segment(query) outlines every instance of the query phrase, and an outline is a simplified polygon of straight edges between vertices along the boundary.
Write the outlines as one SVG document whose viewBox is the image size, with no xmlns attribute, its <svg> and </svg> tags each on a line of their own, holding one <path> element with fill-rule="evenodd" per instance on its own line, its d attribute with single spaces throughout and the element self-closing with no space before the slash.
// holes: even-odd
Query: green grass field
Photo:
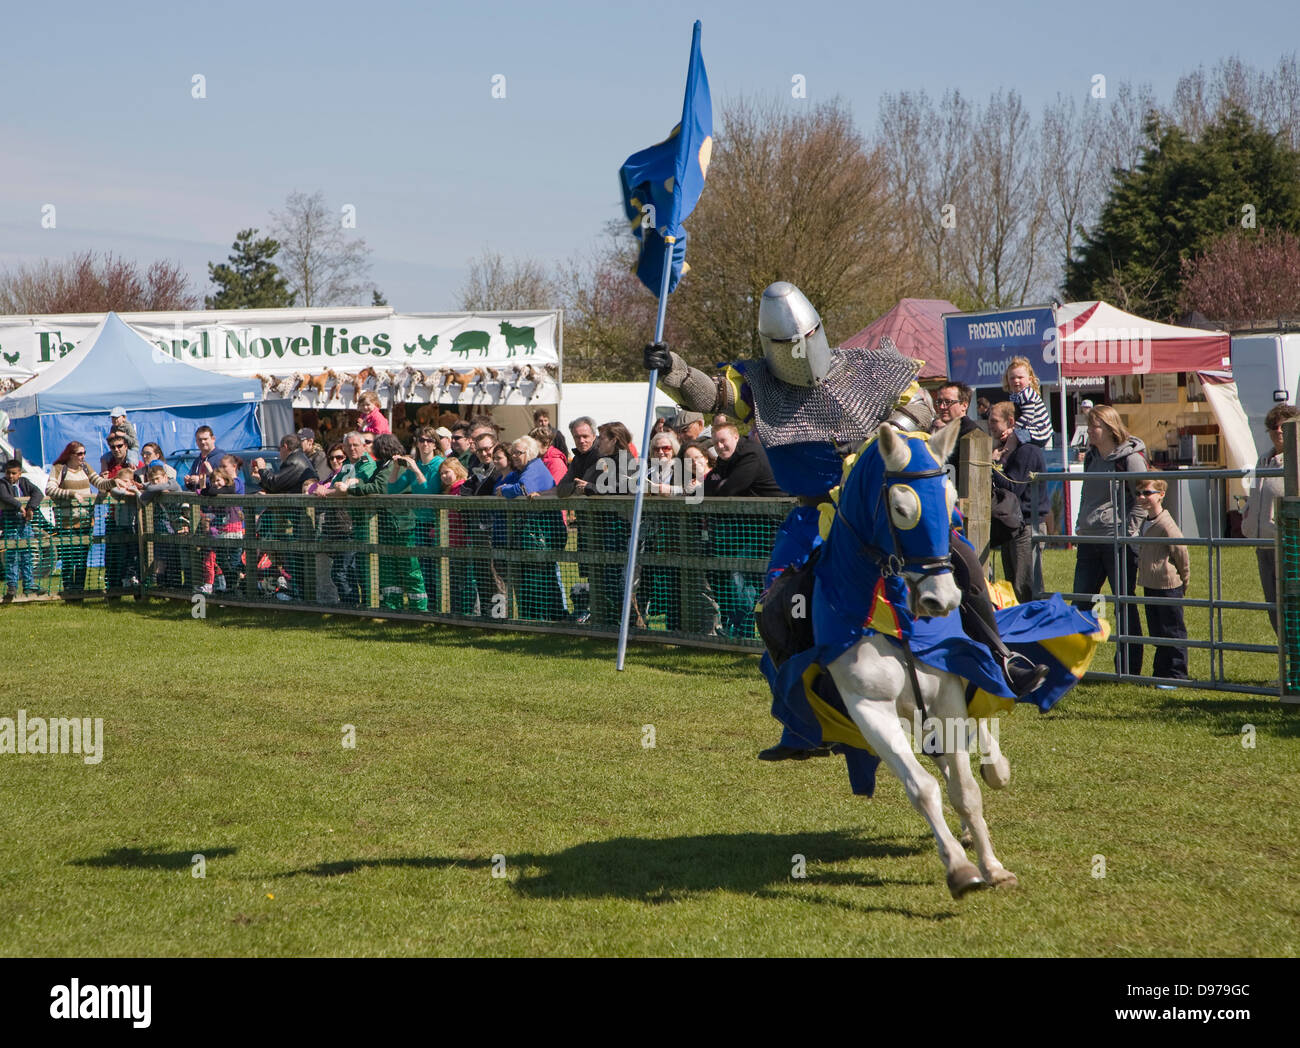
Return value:
<svg viewBox="0 0 1300 1048">
<path fill-rule="evenodd" d="M 105 746 L 98 766 L 73 755 L 0 755 L 5 824 L 0 843 L 0 951 L 8 955 L 1296 955 L 1300 898 L 1300 713 L 1268 699 L 1131 686 L 1081 686 L 1048 716 L 1023 707 L 1003 723 L 1002 740 L 1014 768 L 1009 790 L 984 794 L 995 847 L 1022 887 L 950 900 L 933 842 L 894 779 L 884 773 L 873 801 L 852 797 L 839 758 L 770 765 L 753 756 L 777 737 L 755 658 L 633 645 L 624 674 L 614 672 L 612 643 L 403 623 L 222 610 L 196 622 L 186 604 L 32 605 L 0 609 L 0 636 L 11 659 L 0 715 L 103 717 Z M 1245 635 L 1261 636 L 1262 615 L 1242 612 Z M 806 857 L 806 878 L 792 878 L 794 855 Z M 343 747 L 344 725 L 355 726 L 355 748 Z M 1254 748 L 1241 745 L 1245 724 L 1254 725 Z M 194 855 L 204 855 L 205 877 L 193 877 Z"/>
</svg>

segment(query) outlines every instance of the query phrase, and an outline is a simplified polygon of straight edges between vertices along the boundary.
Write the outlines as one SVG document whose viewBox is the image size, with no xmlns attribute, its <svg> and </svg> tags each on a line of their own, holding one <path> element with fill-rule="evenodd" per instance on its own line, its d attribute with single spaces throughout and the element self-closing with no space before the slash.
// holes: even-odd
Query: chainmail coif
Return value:
<svg viewBox="0 0 1300 1048">
<path fill-rule="evenodd" d="M 792 444 L 828 441 L 837 445 L 859 444 L 870 436 L 918 374 L 922 363 L 902 355 L 894 348 L 873 349 L 836 349 L 827 378 L 811 387 L 793 386 L 776 378 L 762 359 L 744 362 L 744 374 L 752 392 L 755 410 L 753 428 L 764 447 L 778 447 Z"/>
</svg>

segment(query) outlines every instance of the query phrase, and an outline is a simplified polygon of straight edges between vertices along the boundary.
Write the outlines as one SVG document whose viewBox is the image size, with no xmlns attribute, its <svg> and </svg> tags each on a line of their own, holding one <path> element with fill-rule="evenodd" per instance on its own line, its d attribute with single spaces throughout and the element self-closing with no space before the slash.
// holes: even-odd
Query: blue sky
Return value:
<svg viewBox="0 0 1300 1048">
<path fill-rule="evenodd" d="M 373 250 L 373 281 L 396 307 L 410 311 L 452 310 L 469 259 L 486 249 L 553 262 L 589 251 L 618 207 L 616 170 L 628 154 L 662 138 L 679 117 L 692 21 L 703 20 L 703 49 L 717 106 L 728 97 L 764 95 L 806 106 L 790 97 L 791 76 L 806 76 L 809 103 L 840 95 L 865 131 L 873 129 L 881 93 L 923 89 L 936 96 L 953 87 L 978 101 L 1000 87 L 1015 87 L 1035 111 L 1059 92 L 1085 97 L 1092 74 L 1149 83 L 1166 102 L 1179 75 L 1232 54 L 1268 71 L 1300 42 L 1300 14 L 1275 3 L 1075 3 L 1051 15 L 1032 2 L 871 4 L 800 2 L 609 4 L 576 3 L 403 4 L 261 2 L 10 5 L 0 53 L 0 265 L 92 249 L 140 259 L 178 258 L 206 292 L 206 261 L 223 260 L 238 228 L 265 225 L 290 191 L 323 191 L 331 208 L 356 207 L 357 229 Z M 41 228 L 41 207 L 53 203 L 57 228 Z M 206 77 L 206 99 L 191 96 L 193 75 Z M 491 97 L 495 74 L 505 76 L 505 99 Z"/>
</svg>

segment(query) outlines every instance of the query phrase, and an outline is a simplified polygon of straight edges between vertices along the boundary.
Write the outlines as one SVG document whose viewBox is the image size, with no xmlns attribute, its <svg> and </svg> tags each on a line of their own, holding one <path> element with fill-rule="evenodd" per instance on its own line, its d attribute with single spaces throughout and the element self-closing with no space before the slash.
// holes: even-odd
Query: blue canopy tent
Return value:
<svg viewBox="0 0 1300 1048">
<path fill-rule="evenodd" d="M 261 446 L 262 434 L 255 410 L 263 395 L 259 380 L 218 375 L 181 362 L 134 331 L 114 313 L 109 313 L 100 325 L 71 352 L 0 400 L 0 408 L 11 416 L 11 442 L 29 459 L 48 468 L 70 440 L 85 443 L 92 466 L 105 450 L 112 407 L 123 407 L 135 427 L 141 444 L 154 440 L 165 452 L 194 446 L 194 430 L 203 423 L 212 427 L 218 448 L 233 450 Z"/>
</svg>

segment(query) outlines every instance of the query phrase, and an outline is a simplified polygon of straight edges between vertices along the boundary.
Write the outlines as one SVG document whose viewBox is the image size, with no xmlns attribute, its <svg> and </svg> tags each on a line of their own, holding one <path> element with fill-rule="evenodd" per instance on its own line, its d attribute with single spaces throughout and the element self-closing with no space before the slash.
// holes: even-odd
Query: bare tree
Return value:
<svg viewBox="0 0 1300 1048">
<path fill-rule="evenodd" d="M 636 247 L 624 221 L 610 222 L 604 241 L 591 251 L 561 267 L 556 281 L 564 290 L 564 338 L 566 378 L 573 381 L 644 380 L 641 347 L 652 338 L 658 299 L 635 277 Z M 687 355 L 674 294 L 666 315 L 665 339 L 673 348 Z"/>
<path fill-rule="evenodd" d="M 1130 170 L 1137 166 L 1149 142 L 1146 129 L 1148 120 L 1157 110 L 1154 94 L 1150 84 L 1146 83 L 1135 86 L 1126 81 L 1120 83 L 1109 103 L 1103 137 L 1103 160 L 1109 170 Z"/>
<path fill-rule="evenodd" d="M 881 150 L 868 148 L 845 106 L 833 100 L 795 117 L 778 104 L 741 100 L 724 106 L 708 176 L 708 186 L 687 225 L 689 273 L 673 296 L 671 308 L 698 360 L 758 354 L 757 311 L 763 288 L 776 280 L 788 280 L 799 286 L 820 312 L 831 340 L 848 336 L 893 302 L 908 273 L 890 205 L 887 164 Z"/>
<path fill-rule="evenodd" d="M 956 260 L 956 222 L 959 203 L 965 202 L 969 172 L 967 160 L 971 152 L 971 105 L 956 90 L 946 94 L 936 108 L 924 91 L 882 97 L 879 133 L 890 181 L 896 235 L 911 247 L 914 268 L 911 293 L 960 298 Z"/>
<path fill-rule="evenodd" d="M 976 118 L 971 140 L 974 147 L 967 161 L 967 180 L 962 201 L 957 205 L 956 234 L 959 278 L 971 298 L 981 307 L 990 308 L 1018 305 L 1041 295 L 1042 247 L 1047 235 L 1046 207 L 1039 180 L 1040 155 L 1027 110 L 1015 90 L 993 94 Z"/>
<path fill-rule="evenodd" d="M 1258 103 L 1263 127 L 1282 133 L 1293 150 L 1300 151 L 1300 70 L 1295 52 L 1281 58 L 1273 76 L 1263 85 Z"/>
<path fill-rule="evenodd" d="M 1081 229 L 1092 223 L 1102 204 L 1110 173 L 1099 161 L 1104 118 L 1103 102 L 1087 98 L 1080 106 L 1074 99 L 1058 96 L 1054 102 L 1045 108 L 1041 125 L 1041 148 L 1040 179 L 1051 237 L 1054 242 L 1060 267 L 1055 284 L 1062 287 L 1066 267 L 1081 236 Z"/>
<path fill-rule="evenodd" d="M 507 263 L 499 253 L 485 251 L 482 255 L 470 261 L 468 277 L 459 292 L 459 309 L 469 311 L 514 310 L 540 310 L 553 308 L 560 296 L 555 283 L 542 264 L 532 259 L 514 260 Z"/>
<path fill-rule="evenodd" d="M 322 191 L 309 195 L 296 191 L 289 195 L 282 211 L 272 212 L 272 235 L 281 245 L 281 268 L 294 294 L 294 303 L 299 306 L 364 305 L 366 296 L 372 289 L 368 281 L 370 250 L 361 238 L 351 239 L 345 236 L 343 220 L 328 209 Z"/>
<path fill-rule="evenodd" d="M 1281 58 L 1273 74 L 1258 70 L 1234 56 L 1223 59 L 1207 74 L 1203 66 L 1178 79 L 1168 117 L 1195 141 L 1206 127 L 1234 107 L 1248 114 L 1265 130 L 1282 136 L 1292 149 L 1300 150 L 1300 72 L 1294 52 Z"/>
<path fill-rule="evenodd" d="M 107 254 L 100 258 L 88 251 L 64 260 L 46 259 L 0 272 L 0 314 L 46 314 L 113 311 L 122 312 L 189 310 L 198 308 L 199 296 L 191 289 L 189 276 L 178 262 L 156 260 L 143 273 L 136 262 Z"/>
</svg>

